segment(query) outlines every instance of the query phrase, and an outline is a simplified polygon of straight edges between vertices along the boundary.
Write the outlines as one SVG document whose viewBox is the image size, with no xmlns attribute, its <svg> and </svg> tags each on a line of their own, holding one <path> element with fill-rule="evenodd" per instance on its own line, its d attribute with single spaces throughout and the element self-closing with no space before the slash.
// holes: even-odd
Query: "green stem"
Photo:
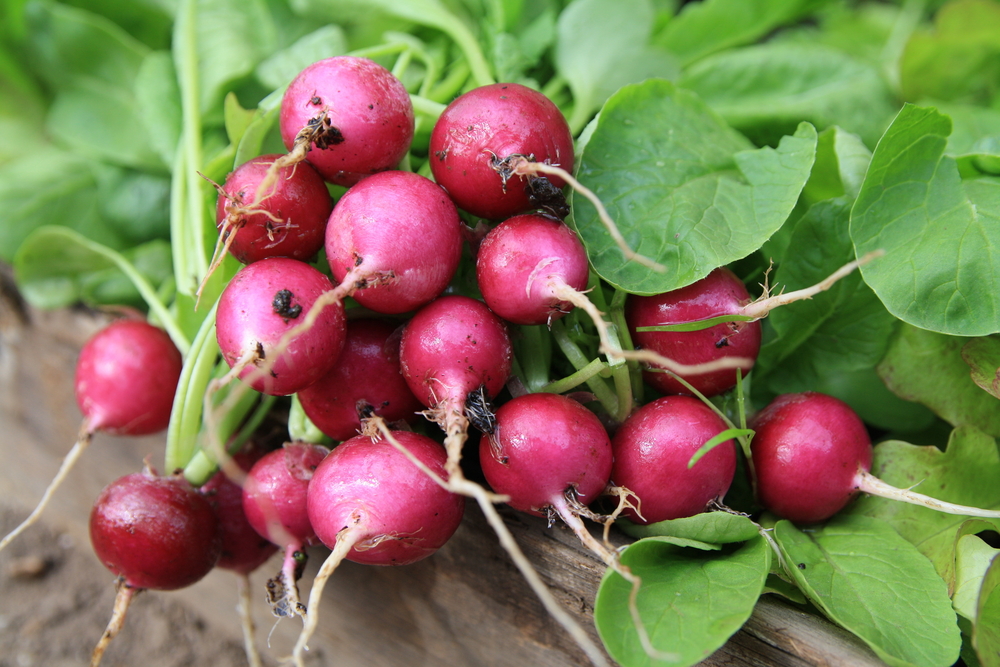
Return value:
<svg viewBox="0 0 1000 667">
<path fill-rule="evenodd" d="M 426 93 L 426 97 L 435 101 L 443 103 L 448 103 L 458 94 L 466 82 L 470 74 L 470 69 L 468 63 L 463 60 L 453 64 L 449 69 L 447 77 L 435 85 L 433 89 L 428 93 Z"/>
<path fill-rule="evenodd" d="M 585 367 L 564 378 L 552 382 L 540 388 L 537 392 L 556 393 L 565 393 L 595 377 L 598 377 L 603 370 L 608 367 L 606 363 L 599 359 L 594 359 Z"/>
<path fill-rule="evenodd" d="M 517 356 L 521 363 L 522 378 L 529 391 L 536 392 L 549 383 L 549 371 L 551 360 L 551 339 L 544 333 L 542 325 L 528 326 L 524 325 L 519 327 L 522 336 L 517 345 Z"/>
<path fill-rule="evenodd" d="M 622 350 L 632 351 L 634 347 L 624 310 L 628 293 L 620 289 L 615 291 L 611 301 L 609 314 L 612 323 L 615 327 Z M 637 360 L 627 360 L 625 364 L 631 384 L 631 401 L 635 401 L 638 396 L 640 401 L 644 390 L 641 367 Z"/>
<path fill-rule="evenodd" d="M 186 467 L 197 449 L 197 437 L 202 425 L 203 400 L 207 386 L 212 376 L 219 353 L 218 343 L 215 333 L 217 301 L 202 323 L 184 363 L 175 396 L 168 427 L 165 460 L 165 470 L 168 474 Z"/>
<path fill-rule="evenodd" d="M 579 371 L 589 366 L 592 362 L 583 353 L 579 347 L 571 340 L 561 320 L 555 320 L 551 326 L 552 335 L 560 349 L 573 366 Z M 606 382 L 599 377 L 595 375 L 586 379 L 587 387 L 594 393 L 598 400 L 609 414 L 613 415 L 617 414 L 618 408 L 616 395 L 609 387 Z"/>
<path fill-rule="evenodd" d="M 228 411 L 225 418 L 218 426 L 220 440 L 227 442 L 226 450 L 231 455 L 237 453 L 255 432 L 276 402 L 278 397 L 263 395 L 251 390 L 244 393 L 235 409 Z M 199 448 L 185 467 L 183 473 L 185 477 L 195 487 L 203 485 L 218 469 L 218 462 L 207 453 L 203 448 Z M 245 417 L 250 412 L 249 418 Z"/>
<path fill-rule="evenodd" d="M 455 19 L 437 26 L 451 37 L 463 53 L 471 71 L 472 76 L 477 86 L 483 86 L 495 83 L 490 67 L 480 47 L 478 40 L 461 20 Z"/>
<path fill-rule="evenodd" d="M 446 106 L 429 98 L 411 94 L 410 97 L 415 113 L 430 117 L 436 120 L 445 110 Z"/>
</svg>

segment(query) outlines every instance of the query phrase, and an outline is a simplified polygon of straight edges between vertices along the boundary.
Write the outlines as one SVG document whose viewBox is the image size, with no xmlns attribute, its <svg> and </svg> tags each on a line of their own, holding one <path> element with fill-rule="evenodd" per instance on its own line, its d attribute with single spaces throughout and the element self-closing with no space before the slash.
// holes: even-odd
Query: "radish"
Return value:
<svg viewBox="0 0 1000 667">
<path fill-rule="evenodd" d="M 208 501 L 180 476 L 158 477 L 151 469 L 127 475 L 106 486 L 95 502 L 90 515 L 90 537 L 96 555 L 107 568 L 118 577 L 118 589 L 111 621 L 92 654 L 91 667 L 97 667 L 110 641 L 120 632 L 129 605 L 135 593 L 143 589 L 173 590 L 185 587 L 201 579 L 215 566 L 221 551 L 222 540 L 216 515 Z"/>
<path fill-rule="evenodd" d="M 630 295 L 626 301 L 625 315 L 635 347 L 653 351 L 680 364 L 691 365 L 702 364 L 725 358 L 740 358 L 746 360 L 737 367 L 745 375 L 753 366 L 760 348 L 761 330 L 759 321 L 726 322 L 694 331 L 641 331 L 643 327 L 679 324 L 723 316 L 740 315 L 742 308 L 752 300 L 741 280 L 729 269 L 722 267 L 713 271 L 706 277 L 688 286 L 655 296 Z M 722 368 L 706 373 L 683 376 L 696 390 L 709 397 L 724 393 L 736 385 L 736 368 Z M 642 373 L 645 381 L 660 392 L 671 394 L 691 393 L 689 389 L 668 373 L 658 372 L 655 367 Z"/>
<path fill-rule="evenodd" d="M 451 102 L 438 119 L 431 133 L 429 148 L 431 169 L 435 180 L 442 185 L 460 208 L 474 215 L 491 219 L 503 219 L 545 205 L 564 184 L 562 179 L 553 176 L 549 182 L 552 187 L 532 188 L 528 179 L 511 174 L 509 163 L 512 158 L 523 157 L 539 162 L 558 165 L 572 172 L 574 160 L 573 140 L 569 127 L 559 109 L 545 95 L 520 84 L 498 83 L 473 89 Z"/>
<path fill-rule="evenodd" d="M 335 366 L 315 383 L 298 392 L 297 396 L 306 414 L 315 426 L 328 436 L 337 441 L 347 440 L 357 434 L 361 427 L 361 415 L 371 411 L 389 421 L 413 421 L 422 406 L 413 394 L 400 371 L 399 353 L 401 329 L 395 322 L 371 318 L 347 321 L 344 349 Z"/>
<path fill-rule="evenodd" d="M 351 186 L 370 174 L 395 168 L 409 150 L 414 131 L 414 111 L 408 94 L 402 83 L 385 68 L 369 59 L 350 56 L 338 56 L 313 63 L 300 72 L 286 89 L 281 102 L 280 132 L 289 154 L 278 166 L 288 166 L 307 158 L 326 181 L 344 186 Z"/>
<path fill-rule="evenodd" d="M 485 302 L 497 315 L 515 324 L 530 325 L 547 324 L 565 314 L 583 298 L 581 292 L 586 289 L 589 275 L 589 266 L 586 252 L 576 233 L 560 221 L 539 214 L 524 214 L 507 219 L 488 233 L 479 246 L 476 265 L 477 281 Z"/>
<path fill-rule="evenodd" d="M 464 498 L 443 489 L 446 454 L 441 445 L 425 436 L 410 432 L 394 432 L 395 443 L 406 449 L 407 455 L 385 440 L 374 440 L 365 435 L 359 435 L 337 446 L 316 469 L 308 488 L 308 518 L 320 540 L 332 550 L 314 580 L 309 600 L 309 614 L 294 651 L 295 663 L 301 664 L 302 654 L 318 623 L 319 603 L 325 583 L 343 559 L 374 565 L 405 565 L 429 556 L 440 548 L 457 530 L 464 512 Z M 415 465 L 408 457 L 413 456 L 422 466 Z"/>
<path fill-rule="evenodd" d="M 689 462 L 702 446 L 727 429 L 726 423 L 711 409 L 699 400 L 688 396 L 666 396 L 648 403 L 630 415 L 616 431 L 613 438 L 614 464 L 611 475 L 614 484 L 629 489 L 639 500 L 638 510 L 628 506 L 622 514 L 636 523 L 648 524 L 671 519 L 689 517 L 704 511 L 714 501 L 721 502 L 733 480 L 736 468 L 736 450 L 734 441 L 728 440 L 716 445 L 690 467 Z"/>
<path fill-rule="evenodd" d="M 325 247 L 332 274 L 359 303 L 379 313 L 394 314 L 415 310 L 441 294 L 454 276 L 460 260 L 463 240 L 462 227 L 456 208 L 442 189 L 427 178 L 410 172 L 392 171 L 372 176 L 351 188 L 336 204 L 328 222 Z"/>
<path fill-rule="evenodd" d="M 815 392 L 780 395 L 753 418 L 751 425 L 755 432 L 751 445 L 753 463 L 757 478 L 758 499 L 765 508 L 793 522 L 807 524 L 824 521 L 835 514 L 861 492 L 920 505 L 951 514 L 985 517 L 1000 517 L 1000 512 L 953 504 L 911 491 L 892 487 L 870 474 L 872 447 L 867 430 L 859 417 L 847 404 L 831 396 Z"/>
<path fill-rule="evenodd" d="M 318 298 L 334 288 L 327 277 L 306 263 L 288 258 L 269 258 L 249 265 L 240 270 L 225 288 L 219 300 L 216 325 L 217 338 L 222 354 L 234 373 L 257 391 L 272 395 L 286 395 L 294 393 L 316 381 L 335 364 L 343 346 L 345 331 L 343 306 L 339 302 L 314 314 L 315 322 L 307 322 L 307 316 Z"/>
<path fill-rule="evenodd" d="M 465 408 L 468 395 L 481 390 L 487 399 L 495 398 L 503 388 L 510 376 L 513 354 L 511 343 L 504 323 L 493 314 L 483 302 L 461 295 L 448 295 L 435 300 L 417 312 L 404 329 L 400 351 L 400 363 L 405 380 L 418 400 L 433 411 L 436 420 L 445 428 L 449 478 L 460 474 L 459 464 L 468 426 Z"/>
<path fill-rule="evenodd" d="M 68 453 L 35 509 L 23 522 L 0 541 L 0 550 L 37 520 L 54 493 L 98 431 L 116 435 L 148 435 L 165 429 L 169 422 L 174 396 L 181 372 L 183 361 L 179 351 L 165 331 L 140 319 L 122 319 L 111 323 L 92 336 L 83 346 L 76 366 L 75 389 L 77 403 L 83 415 L 79 438 Z"/>
<path fill-rule="evenodd" d="M 326 223 L 333 205 L 332 199 L 323 180 L 314 167 L 307 163 L 280 169 L 274 189 L 258 199 L 256 193 L 269 168 L 280 156 L 275 153 L 254 158 L 242 164 L 230 174 L 220 188 L 216 208 L 216 225 L 227 248 L 241 263 L 248 264 L 269 257 L 289 257 L 305 261 L 311 259 L 322 248 Z"/>
<path fill-rule="evenodd" d="M 268 582 L 268 598 L 275 616 L 286 617 L 304 614 L 304 608 L 299 601 L 297 582 L 304 569 L 307 557 L 304 548 L 316 542 L 316 534 L 308 519 L 306 508 L 307 489 L 314 472 L 330 450 L 322 446 L 303 443 L 287 443 L 283 448 L 266 454 L 250 469 L 243 487 L 243 507 L 247 520 L 258 534 L 285 549 L 281 572 Z"/>
</svg>

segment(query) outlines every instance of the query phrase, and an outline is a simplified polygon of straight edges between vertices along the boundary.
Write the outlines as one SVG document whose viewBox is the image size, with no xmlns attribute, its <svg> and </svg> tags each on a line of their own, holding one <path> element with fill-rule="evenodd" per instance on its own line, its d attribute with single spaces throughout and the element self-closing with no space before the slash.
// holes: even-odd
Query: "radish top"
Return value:
<svg viewBox="0 0 1000 667">
<path fill-rule="evenodd" d="M 755 416 L 750 425 L 756 432 L 750 444 L 757 481 L 758 499 L 765 508 L 796 523 L 812 523 L 822 521 L 834 515 L 858 494 L 859 471 L 870 471 L 872 457 L 872 448 L 869 435 L 862 421 L 847 404 L 831 396 L 815 392 L 780 395 Z"/>
<path fill-rule="evenodd" d="M 118 435 L 143 435 L 157 432 L 168 427 L 174 396 L 182 368 L 182 356 L 169 336 L 162 330 L 142 320 L 125 319 L 113 322 L 90 338 L 83 346 L 76 366 L 75 389 L 77 402 L 85 418 L 88 430 L 99 430 Z"/>
<path fill-rule="evenodd" d="M 373 441 L 368 436 L 357 436 L 337 446 L 315 471 L 308 492 L 308 516 L 319 538 L 328 547 L 333 548 L 342 530 L 348 528 L 361 534 L 346 558 L 356 562 L 380 565 L 399 565 L 411 563 L 430 555 L 445 543 L 457 529 L 464 511 L 464 498 L 445 490 L 386 440 Z M 393 435 L 397 441 L 440 478 L 444 478 L 445 449 L 427 436 L 400 430 Z"/>
<path fill-rule="evenodd" d="M 218 520 L 208 501 L 181 477 L 159 477 L 149 472 L 128 474 L 105 487 L 95 502 L 90 515 L 90 537 L 96 555 L 111 572 L 124 578 L 127 585 L 134 588 L 173 590 L 195 583 L 214 567 L 221 553 L 221 533 L 218 528 Z"/>
</svg>

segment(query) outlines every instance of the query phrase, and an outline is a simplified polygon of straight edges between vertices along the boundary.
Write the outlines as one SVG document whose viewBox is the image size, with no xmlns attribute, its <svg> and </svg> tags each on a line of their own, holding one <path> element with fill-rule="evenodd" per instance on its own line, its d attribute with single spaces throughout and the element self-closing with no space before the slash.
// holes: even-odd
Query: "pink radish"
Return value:
<svg viewBox="0 0 1000 667">
<path fill-rule="evenodd" d="M 130 602 L 135 593 L 143 589 L 174 590 L 188 586 L 201 579 L 215 566 L 221 551 L 221 536 L 216 515 L 208 501 L 179 476 L 165 478 L 148 470 L 124 476 L 105 487 L 95 502 L 90 517 L 90 535 L 95 554 L 110 571 L 119 577 L 118 591 L 112 617 L 107 629 L 95 648 L 91 660 L 91 667 L 98 665 L 108 645 L 121 629 Z"/>
<path fill-rule="evenodd" d="M 414 112 L 409 96 L 403 84 L 386 69 L 372 60 L 350 56 L 339 56 L 319 61 L 305 68 L 288 86 L 281 101 L 280 126 L 283 141 L 290 154 L 284 164 L 293 164 L 306 158 L 326 180 L 339 185 L 351 186 L 370 174 L 395 168 L 409 149 L 414 130 Z"/>
<path fill-rule="evenodd" d="M 394 314 L 415 310 L 441 294 L 454 276 L 460 259 L 463 240 L 461 223 L 454 205 L 440 187 L 425 177 L 409 172 L 389 171 L 368 178 L 350 189 L 336 204 L 328 222 L 325 245 L 327 257 L 333 275 L 359 303 L 379 313 Z M 380 276 L 384 280 L 371 280 Z"/>
<path fill-rule="evenodd" d="M 472 89 L 449 104 L 436 123 L 430 138 L 430 164 L 435 180 L 442 185 L 460 208 L 474 215 L 492 219 L 502 219 L 537 208 L 546 203 L 531 189 L 531 180 L 511 173 L 509 162 L 512 158 L 523 157 L 542 163 L 555 164 L 572 173 L 574 160 L 573 141 L 569 127 L 558 108 L 541 93 L 516 83 L 499 83 Z M 557 193 L 564 183 L 560 178 L 552 176 L 545 194 Z"/>
<path fill-rule="evenodd" d="M 329 452 L 325 447 L 303 443 L 288 443 L 281 449 L 273 451 L 262 457 L 251 469 L 243 486 L 243 507 L 247 520 L 258 534 L 284 549 L 284 560 L 280 574 L 268 582 L 268 597 L 275 615 L 285 617 L 304 614 L 304 607 L 300 604 L 296 582 L 301 577 L 306 561 L 305 547 L 315 543 L 316 535 L 308 518 L 306 507 L 308 485 L 317 467 Z"/>
<path fill-rule="evenodd" d="M 630 295 L 626 302 L 626 317 L 634 345 L 638 348 L 650 350 L 676 362 L 687 365 L 703 364 L 724 358 L 741 358 L 750 361 L 739 365 L 744 376 L 751 369 L 760 349 L 761 331 L 759 322 L 728 322 L 695 331 L 639 331 L 643 327 L 679 324 L 723 316 L 741 314 L 741 309 L 752 300 L 742 281 L 728 269 L 723 267 L 713 271 L 705 278 L 685 287 L 655 296 Z M 726 392 L 736 385 L 736 368 L 722 368 L 708 373 L 684 376 L 699 392 L 708 397 Z M 691 393 L 687 388 L 668 373 L 659 372 L 654 368 L 643 373 L 645 381 L 659 391 L 670 394 Z"/>
<path fill-rule="evenodd" d="M 347 321 L 345 347 L 335 366 L 314 384 L 298 392 L 298 398 L 307 416 L 323 433 L 337 441 L 347 440 L 357 434 L 361 427 L 360 414 L 369 410 L 389 421 L 414 421 L 421 405 L 407 385 L 400 371 L 399 353 L 401 329 L 395 322 L 370 318 Z"/>
<path fill-rule="evenodd" d="M 793 522 L 806 524 L 824 521 L 835 514 L 860 493 L 866 493 L 920 505 L 946 513 L 969 516 L 1000 517 L 1000 512 L 950 503 L 908 490 L 892 487 L 870 474 L 872 448 L 868 433 L 862 421 L 847 404 L 831 396 L 814 392 L 780 395 L 753 418 L 751 425 L 755 432 L 751 445 L 753 464 L 756 473 L 758 499 L 765 508 Z"/>
<path fill-rule="evenodd" d="M 585 299 L 581 292 L 586 289 L 589 275 L 589 266 L 586 252 L 575 232 L 558 220 L 537 214 L 526 214 L 509 218 L 490 231 L 479 246 L 476 268 L 477 281 L 485 302 L 497 315 L 515 324 L 533 325 L 546 324 L 564 315 L 581 299 Z"/>
<path fill-rule="evenodd" d="M 168 335 L 161 329 L 139 319 L 122 319 L 111 323 L 91 337 L 83 346 L 76 366 L 75 389 L 77 403 L 83 415 L 79 438 L 69 452 L 34 510 L 23 522 L 0 541 L 0 551 L 22 532 L 36 522 L 58 487 L 91 441 L 94 433 L 100 431 L 116 435 L 145 435 L 157 432 L 167 428 L 183 362 L 180 353 Z"/>
<path fill-rule="evenodd" d="M 337 446 L 318 467 L 309 485 L 308 498 L 308 517 L 319 538 L 332 552 L 315 578 L 309 600 L 309 614 L 294 651 L 296 663 L 300 665 L 303 652 L 318 622 L 319 603 L 325 583 L 343 559 L 374 565 L 405 565 L 429 556 L 439 549 L 457 530 L 464 512 L 464 498 L 443 489 L 446 454 L 441 445 L 425 436 L 410 432 L 394 432 L 394 441 L 419 462 L 423 469 L 390 442 L 357 436 Z"/>
<path fill-rule="evenodd" d="M 240 270 L 226 287 L 219 300 L 216 325 L 218 343 L 224 358 L 236 374 L 258 392 L 273 395 L 288 395 L 308 386 L 317 380 L 335 364 L 343 346 L 345 328 L 343 306 L 339 302 L 323 308 L 309 327 L 302 326 L 313 304 L 333 287 L 326 276 L 304 262 L 286 258 L 269 258 L 249 265 Z M 301 333 L 296 334 L 297 327 L 303 327 Z"/>
<path fill-rule="evenodd" d="M 622 514 L 635 522 L 645 524 L 695 515 L 706 510 L 712 501 L 722 501 L 732 482 L 736 467 L 736 449 L 733 440 L 722 442 L 703 455 L 692 467 L 690 461 L 703 445 L 727 429 L 726 423 L 713 411 L 699 400 L 688 396 L 667 396 L 644 405 L 623 422 L 612 438 L 615 459 L 611 477 L 614 484 L 629 489 L 639 501 L 638 512 L 633 508 L 626 508 Z"/>
<path fill-rule="evenodd" d="M 216 207 L 216 225 L 229 250 L 241 263 L 248 264 L 269 257 L 287 257 L 308 261 L 322 248 L 326 223 L 333 205 L 332 199 L 322 178 L 308 162 L 280 169 L 273 190 L 258 199 L 256 192 L 278 155 L 270 154 L 254 158 L 242 164 L 228 176 L 220 191 Z"/>
</svg>

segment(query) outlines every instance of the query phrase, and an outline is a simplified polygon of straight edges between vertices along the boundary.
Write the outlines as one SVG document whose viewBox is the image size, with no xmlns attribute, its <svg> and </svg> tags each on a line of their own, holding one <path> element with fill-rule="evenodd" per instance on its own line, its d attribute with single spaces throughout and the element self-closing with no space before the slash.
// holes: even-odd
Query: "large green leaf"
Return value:
<svg viewBox="0 0 1000 667">
<path fill-rule="evenodd" d="M 347 51 L 346 37 L 342 28 L 335 25 L 327 25 L 304 36 L 288 47 L 269 56 L 256 69 L 256 77 L 267 86 L 273 89 L 283 88 L 304 69 L 313 63 L 326 58 L 342 55 Z"/>
<path fill-rule="evenodd" d="M 884 522 L 863 516 L 840 516 L 825 524 L 803 531 L 784 519 L 776 524 L 774 534 L 791 574 L 810 600 L 830 618 L 865 641 L 881 659 L 894 667 L 948 667 L 958 659 L 961 642 L 957 619 L 945 586 L 928 560 Z"/>
<path fill-rule="evenodd" d="M 962 347 L 962 357 L 971 369 L 971 378 L 978 386 L 996 398 L 1000 398 L 1000 336 L 994 335 L 993 336 L 978 338 L 971 340 Z"/>
<path fill-rule="evenodd" d="M 671 538 L 645 538 L 629 546 L 621 555 L 622 563 L 643 580 L 637 599 L 637 607 L 654 646 L 657 650 L 677 655 L 675 660 L 654 660 L 642 649 L 627 606 L 632 585 L 610 569 L 603 580 L 595 601 L 595 622 L 608 653 L 623 667 L 692 665 L 708 657 L 742 626 L 749 617 L 763 588 L 770 567 L 771 547 L 759 535 L 748 541 L 719 549 L 706 550 L 695 546 L 682 547 L 670 542 Z"/>
<path fill-rule="evenodd" d="M 958 614 L 970 620 L 975 621 L 978 610 L 979 595 L 987 570 L 1000 550 L 993 548 L 977 535 L 964 535 L 956 542 L 956 576 L 955 589 L 952 596 L 953 606 Z"/>
<path fill-rule="evenodd" d="M 852 212 L 851 234 L 860 255 L 882 248 L 887 255 L 861 269 L 866 279 L 892 314 L 918 327 L 951 334 L 973 336 L 1000 331 L 1000 302 L 995 298 L 1000 284 L 1000 180 L 984 178 L 962 181 L 954 159 L 943 155 L 952 122 L 934 109 L 906 105 L 897 116 L 875 150 L 868 172 Z"/>
<path fill-rule="evenodd" d="M 942 500 L 967 506 L 1000 510 L 1000 454 L 994 439 L 972 428 L 962 427 L 953 431 L 945 452 L 934 446 L 916 446 L 900 441 L 887 441 L 876 446 L 871 471 L 875 476 L 896 487 L 907 488 Z M 956 541 L 968 531 L 967 522 L 976 532 L 986 526 L 1000 527 L 1000 519 L 984 519 L 970 522 L 969 517 L 942 513 L 920 506 L 873 496 L 861 497 L 845 511 L 849 514 L 875 517 L 889 522 L 898 533 L 917 547 L 934 565 L 939 574 L 950 587 L 954 587 Z"/>
<path fill-rule="evenodd" d="M 1000 558 L 994 558 L 983 579 L 979 597 L 976 622 L 973 631 L 973 642 L 978 656 L 983 667 L 1000 667 Z"/>
<path fill-rule="evenodd" d="M 817 44 L 777 42 L 730 50 L 708 57 L 689 68 L 678 81 L 678 85 L 693 90 L 729 123 L 758 143 L 772 143 L 785 134 L 792 133 L 799 122 L 808 120 L 821 130 L 834 125 L 861 136 L 867 145 L 874 146 L 891 119 L 897 108 L 882 77 L 876 68 L 835 49 Z"/>
<path fill-rule="evenodd" d="M 587 199 L 573 196 L 573 219 L 600 277 L 628 292 L 648 295 L 665 292 L 695 282 L 717 267 L 753 253 L 784 223 L 809 175 L 816 149 L 816 129 L 803 123 L 793 136 L 785 137 L 777 148 L 753 149 L 746 139 L 731 129 L 696 96 L 660 79 L 624 87 L 606 102 L 579 161 L 578 179 L 601 199 L 632 249 L 663 264 L 668 271 L 658 274 L 637 263 L 626 261 Z"/>
<path fill-rule="evenodd" d="M 140 120 L 146 131 L 147 141 L 149 145 L 160 157 L 164 164 L 172 164 L 176 156 L 177 148 L 181 133 L 182 117 L 179 87 L 173 61 L 169 52 L 154 52 L 147 56 L 140 67 L 135 80 L 134 92 Z"/>
<path fill-rule="evenodd" d="M 888 349 L 885 358 L 879 363 L 878 372 L 890 389 L 903 399 L 923 403 L 943 419 L 955 426 L 970 425 L 994 437 L 1000 437 L 1000 405 L 995 397 L 983 391 L 972 379 L 969 366 L 962 356 L 963 347 L 970 339 L 939 334 L 904 324 Z"/>
<path fill-rule="evenodd" d="M 640 525 L 624 520 L 618 523 L 623 531 L 635 538 L 656 537 L 666 537 L 688 539 L 710 544 L 719 545 L 746 541 L 754 538 L 758 533 L 758 526 L 746 516 L 719 511 L 720 512 L 705 512 L 689 517 L 663 521 L 648 525 Z"/>
</svg>

